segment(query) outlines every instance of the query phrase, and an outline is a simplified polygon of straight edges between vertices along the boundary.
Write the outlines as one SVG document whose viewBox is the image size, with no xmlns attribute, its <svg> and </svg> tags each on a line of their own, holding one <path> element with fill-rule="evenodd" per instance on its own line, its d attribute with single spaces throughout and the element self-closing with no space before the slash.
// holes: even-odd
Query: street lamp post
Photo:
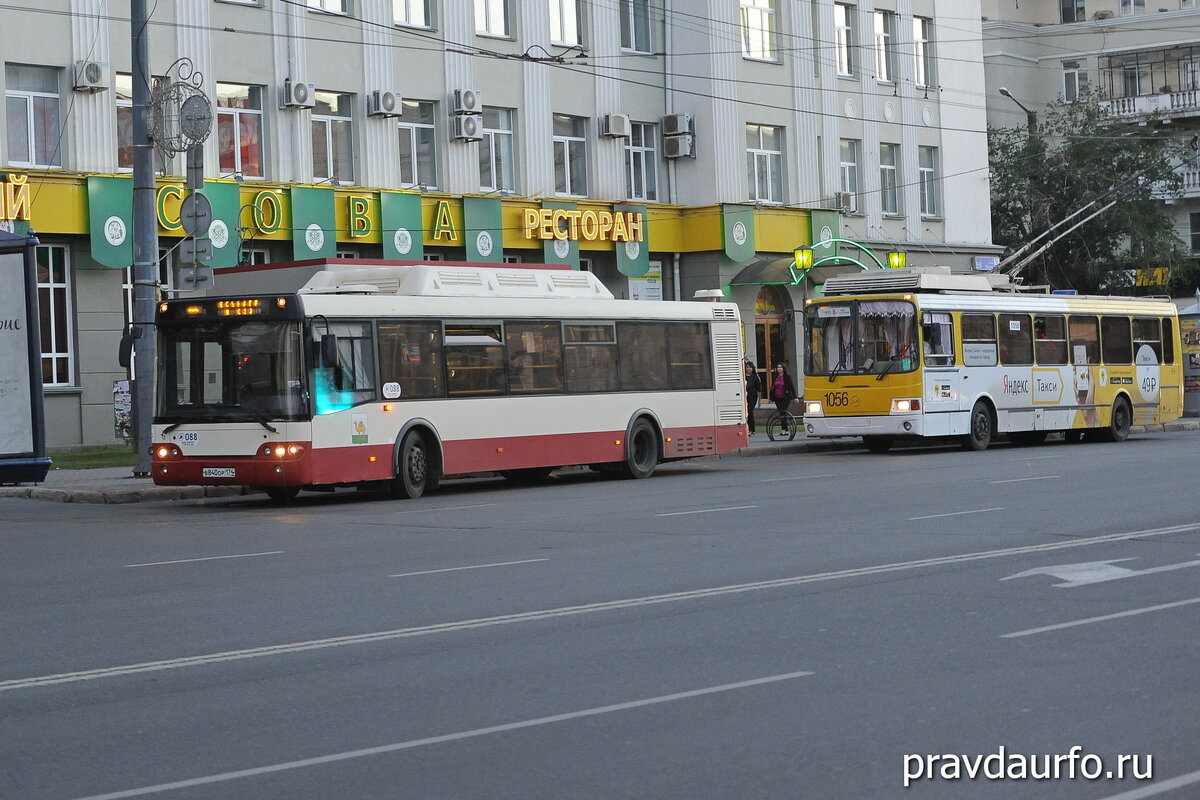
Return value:
<svg viewBox="0 0 1200 800">
<path fill-rule="evenodd" d="M 1007 87 L 999 87 L 999 93 L 1013 101 L 1019 107 L 1024 111 L 1026 115 L 1028 131 L 1031 135 L 1037 132 L 1037 116 L 1036 112 L 1028 108 L 1016 98 L 1012 94 Z"/>
</svg>

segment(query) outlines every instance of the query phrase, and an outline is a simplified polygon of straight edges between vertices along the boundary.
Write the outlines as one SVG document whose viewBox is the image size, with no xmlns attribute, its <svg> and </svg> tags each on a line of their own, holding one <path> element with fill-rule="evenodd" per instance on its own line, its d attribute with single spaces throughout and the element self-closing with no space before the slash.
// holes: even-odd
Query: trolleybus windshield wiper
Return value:
<svg viewBox="0 0 1200 800">
<path fill-rule="evenodd" d="M 889 372 L 896 363 L 896 359 L 891 359 L 882 367 L 876 377 L 876 380 L 879 381 L 883 379 L 885 375 Z"/>
<path fill-rule="evenodd" d="M 842 352 L 841 357 L 838 363 L 830 374 L 828 380 L 833 383 L 835 379 L 846 366 L 847 356 L 849 351 L 848 349 Z"/>
</svg>

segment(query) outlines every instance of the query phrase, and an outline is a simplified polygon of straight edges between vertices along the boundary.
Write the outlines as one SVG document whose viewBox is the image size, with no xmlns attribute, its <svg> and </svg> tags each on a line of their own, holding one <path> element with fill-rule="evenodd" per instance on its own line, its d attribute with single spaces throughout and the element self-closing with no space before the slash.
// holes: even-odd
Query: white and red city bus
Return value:
<svg viewBox="0 0 1200 800">
<path fill-rule="evenodd" d="M 248 485 L 264 488 L 273 499 L 291 499 L 300 490 L 352 485 L 388 488 L 406 498 L 435 489 L 443 476 L 494 471 L 513 480 L 538 480 L 560 466 L 585 465 L 638 478 L 649 476 L 660 462 L 731 451 L 746 445 L 739 313 L 733 303 L 618 301 L 593 274 L 583 271 L 438 264 L 354 266 L 345 261 L 315 272 L 297 293 L 262 292 L 165 301 L 157 305 L 158 361 L 152 453 L 152 475 L 158 485 Z"/>
</svg>

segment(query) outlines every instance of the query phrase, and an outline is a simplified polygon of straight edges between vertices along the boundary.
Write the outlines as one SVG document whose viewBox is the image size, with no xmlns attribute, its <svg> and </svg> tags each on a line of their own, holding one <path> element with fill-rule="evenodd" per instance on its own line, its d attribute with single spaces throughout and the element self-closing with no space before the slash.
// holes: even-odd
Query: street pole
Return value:
<svg viewBox="0 0 1200 800">
<path fill-rule="evenodd" d="M 135 363 L 134 433 L 137 459 L 133 477 L 149 477 L 155 367 L 155 333 L 153 324 L 158 286 L 158 240 L 155 202 L 154 147 L 150 134 L 149 108 L 151 99 L 152 74 L 149 62 L 148 23 L 145 0 L 131 0 L 130 9 L 133 80 L 132 95 L 133 125 L 133 212 L 134 246 L 133 280 L 134 292 L 133 324 Z"/>
</svg>

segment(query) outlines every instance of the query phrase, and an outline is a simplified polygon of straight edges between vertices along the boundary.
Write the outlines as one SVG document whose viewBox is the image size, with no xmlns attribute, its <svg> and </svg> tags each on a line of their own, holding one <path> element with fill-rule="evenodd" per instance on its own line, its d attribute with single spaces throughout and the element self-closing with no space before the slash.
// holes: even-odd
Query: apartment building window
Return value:
<svg viewBox="0 0 1200 800">
<path fill-rule="evenodd" d="M 1120 0 L 1119 8 L 1122 16 L 1135 14 L 1144 12 L 1146 7 L 1145 0 Z"/>
<path fill-rule="evenodd" d="M 586 121 L 582 118 L 556 114 L 553 118 L 553 145 L 556 187 L 556 194 L 564 196 L 583 196 L 587 195 L 586 144 Z"/>
<path fill-rule="evenodd" d="M 6 84 L 6 111 L 8 160 L 11 165 L 34 167 L 61 167 L 60 124 L 59 70 L 43 67 L 7 64 L 5 68 Z"/>
<path fill-rule="evenodd" d="M 1150 69 L 1148 64 L 1136 54 L 1123 58 L 1120 65 L 1121 73 L 1121 97 L 1136 97 L 1146 93 L 1149 85 L 1150 75 Z"/>
<path fill-rule="evenodd" d="M 1189 213 L 1190 231 L 1190 239 L 1191 251 L 1194 253 L 1200 253 L 1200 213 Z"/>
<path fill-rule="evenodd" d="M 400 160 L 400 184 L 407 188 L 422 186 L 427 189 L 437 187 L 435 103 L 431 102 L 405 99 L 402 103 L 403 107 L 402 122 L 398 124 Z"/>
<path fill-rule="evenodd" d="M 1087 72 L 1080 68 L 1079 62 L 1073 61 L 1063 62 L 1063 98 L 1065 102 L 1074 102 L 1087 92 L 1088 81 Z"/>
<path fill-rule="evenodd" d="M 260 178 L 264 176 L 262 146 L 264 141 L 262 91 L 261 87 L 237 84 L 216 83 L 217 127 L 219 167 L 222 174 L 228 175 L 238 173 L 245 177 Z"/>
<path fill-rule="evenodd" d="M 67 248 L 62 245 L 41 245 L 36 248 L 37 280 L 40 324 L 42 373 L 44 386 L 71 386 L 74 372 L 74 356 L 71 331 L 72 301 Z"/>
<path fill-rule="evenodd" d="M 844 200 L 843 207 L 851 213 L 857 213 L 859 209 L 859 163 L 860 141 L 844 139 L 840 141 L 840 185 Z"/>
<path fill-rule="evenodd" d="M 479 146 L 480 189 L 486 191 L 515 190 L 514 163 L 514 127 L 513 122 L 514 112 L 509 109 L 485 107 L 483 109 L 483 122 L 482 139 Z"/>
<path fill-rule="evenodd" d="M 767 60 L 776 59 L 775 42 L 776 23 L 775 8 L 775 0 L 740 0 L 740 20 L 743 55 L 748 58 Z"/>
<path fill-rule="evenodd" d="M 746 134 L 749 198 L 752 202 L 783 203 L 783 176 L 782 145 L 783 129 L 779 127 L 755 124 L 746 124 Z"/>
<path fill-rule="evenodd" d="M 897 13 L 890 11 L 875 11 L 874 16 L 874 27 L 876 58 L 876 77 L 879 82 L 894 82 L 896 78 L 896 35 Z"/>
<path fill-rule="evenodd" d="M 315 104 L 311 118 L 313 153 L 313 174 L 315 180 L 337 180 L 341 182 L 353 182 L 353 148 L 351 108 L 351 95 L 317 90 L 314 94 Z"/>
<path fill-rule="evenodd" d="M 133 103 L 132 99 L 133 87 L 132 75 L 125 73 L 115 73 L 113 80 L 113 90 L 116 114 L 117 165 L 119 171 L 131 171 L 133 167 L 134 152 L 133 141 Z M 156 172 L 165 172 L 162 150 L 154 147 L 154 168 Z M 156 86 L 163 78 L 156 77 L 154 81 Z"/>
<path fill-rule="evenodd" d="M 393 0 L 393 16 L 394 24 L 409 27 L 431 27 L 430 0 Z"/>
<path fill-rule="evenodd" d="M 853 22 L 854 7 L 842 4 L 834 4 L 835 57 L 838 74 L 844 76 L 853 76 L 855 72 L 854 50 L 855 46 Z"/>
<path fill-rule="evenodd" d="M 330 13 L 341 14 L 348 14 L 347 0 L 307 0 L 308 7 Z"/>
<path fill-rule="evenodd" d="M 623 50 L 640 53 L 650 53 L 652 49 L 649 8 L 649 0 L 619 0 L 619 5 L 621 29 L 621 46 Z"/>
<path fill-rule="evenodd" d="M 1179 71 L 1179 86 L 1181 90 L 1187 90 L 1200 89 L 1200 58 L 1193 57 L 1180 60 L 1178 67 Z"/>
<path fill-rule="evenodd" d="M 1085 4 L 1084 0 L 1060 0 L 1061 6 L 1061 23 L 1068 23 L 1081 22 L 1086 20 Z"/>
<path fill-rule="evenodd" d="M 579 0 L 548 0 L 549 7 L 550 29 L 551 43 L 559 45 L 580 45 L 582 41 L 581 33 Z"/>
<path fill-rule="evenodd" d="M 508 31 L 507 0 L 474 0 L 475 29 L 477 34 L 498 37 L 508 37 Z"/>
<path fill-rule="evenodd" d="M 898 144 L 880 144 L 880 193 L 882 213 L 886 215 L 899 215 L 900 211 L 899 194 L 900 177 L 899 150 Z"/>
<path fill-rule="evenodd" d="M 1196 8 L 1196 0 L 1180 0 L 1180 8 Z"/>
<path fill-rule="evenodd" d="M 925 88 L 932 85 L 933 67 L 933 59 L 931 39 L 932 33 L 932 21 L 926 18 L 914 17 L 913 22 L 914 56 L 914 81 L 916 86 Z"/>
<path fill-rule="evenodd" d="M 657 126 L 647 123 L 632 123 L 630 134 L 625 146 L 625 161 L 627 180 L 627 195 L 630 200 L 653 201 L 658 200 L 657 185 L 657 157 L 656 152 Z"/>
<path fill-rule="evenodd" d="M 938 174 L 938 148 L 930 146 L 918 146 L 918 159 L 920 210 L 922 217 L 937 217 L 941 216 L 941 210 Z"/>
</svg>

